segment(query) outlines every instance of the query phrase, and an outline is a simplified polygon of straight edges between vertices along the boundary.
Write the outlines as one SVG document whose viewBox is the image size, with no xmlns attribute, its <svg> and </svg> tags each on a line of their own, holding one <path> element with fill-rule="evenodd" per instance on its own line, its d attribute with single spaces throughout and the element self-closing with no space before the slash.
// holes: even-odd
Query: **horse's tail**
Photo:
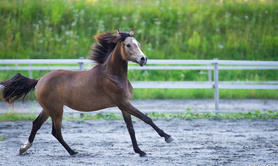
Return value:
<svg viewBox="0 0 278 166">
<path fill-rule="evenodd" d="M 0 83 L 0 93 L 2 100 L 3 100 L 11 104 L 13 102 L 21 97 L 23 97 L 23 102 L 25 98 L 32 90 L 34 90 L 36 85 L 38 81 L 37 79 L 32 79 L 25 77 L 18 73 L 11 78 L 11 79 L 1 82 Z"/>
</svg>

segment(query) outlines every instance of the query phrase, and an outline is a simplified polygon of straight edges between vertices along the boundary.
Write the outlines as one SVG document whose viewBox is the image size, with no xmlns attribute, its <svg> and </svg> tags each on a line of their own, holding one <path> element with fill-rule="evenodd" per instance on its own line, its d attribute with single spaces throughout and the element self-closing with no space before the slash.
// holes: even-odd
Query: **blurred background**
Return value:
<svg viewBox="0 0 278 166">
<path fill-rule="evenodd" d="M 132 27 L 135 32 L 135 37 L 141 44 L 142 51 L 151 59 L 209 59 L 217 58 L 221 60 L 251 60 L 278 61 L 278 1 L 273 0 L 154 0 L 33 0 L 0 0 L 0 59 L 78 59 L 89 55 L 91 45 L 96 41 L 92 38 L 96 34 L 106 31 L 115 32 L 116 28 L 122 31 L 129 31 Z M 207 70 L 163 71 L 131 70 L 128 77 L 132 81 L 207 81 Z M 156 98 L 193 99 L 214 98 L 213 89 L 134 89 L 134 99 Z M 278 81 L 278 70 L 228 70 L 219 72 L 219 81 Z M 278 90 L 228 90 L 224 89 L 220 91 L 220 99 L 244 99 L 248 98 L 269 99 L 278 99 Z M 28 71 L 1 71 L 0 80 L 10 79 L 15 73 L 19 72 L 28 77 Z M 39 78 L 51 71 L 34 71 L 33 78 Z"/>
</svg>

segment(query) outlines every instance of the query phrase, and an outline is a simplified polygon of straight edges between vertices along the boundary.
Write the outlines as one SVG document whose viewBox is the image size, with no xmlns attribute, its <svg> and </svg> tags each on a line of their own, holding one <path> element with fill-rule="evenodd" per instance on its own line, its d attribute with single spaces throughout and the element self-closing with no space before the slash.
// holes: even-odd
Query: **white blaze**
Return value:
<svg viewBox="0 0 278 166">
<path fill-rule="evenodd" d="M 138 45 L 138 41 L 137 43 L 136 39 L 132 39 L 132 41 L 136 46 L 139 50 L 140 52 L 140 54 L 144 55 L 144 53 L 143 53 Z"/>
</svg>

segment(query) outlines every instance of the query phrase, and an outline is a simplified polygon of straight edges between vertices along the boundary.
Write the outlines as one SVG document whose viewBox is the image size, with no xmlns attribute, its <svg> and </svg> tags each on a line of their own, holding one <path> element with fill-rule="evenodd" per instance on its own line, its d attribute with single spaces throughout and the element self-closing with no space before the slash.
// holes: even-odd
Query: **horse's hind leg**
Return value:
<svg viewBox="0 0 278 166">
<path fill-rule="evenodd" d="M 62 121 L 63 113 L 62 113 L 57 116 L 53 117 L 51 117 L 52 119 L 52 134 L 64 147 L 68 152 L 70 155 L 74 155 L 78 153 L 74 151 L 67 145 L 67 144 L 64 140 L 62 136 L 61 129 L 62 125 Z"/>
<path fill-rule="evenodd" d="M 122 111 L 122 112 L 126 125 L 131 138 L 134 151 L 140 155 L 140 157 L 143 157 L 147 154 L 141 150 L 138 146 L 135 135 L 135 131 L 134 130 L 131 118 L 131 115 L 129 113 Z"/>
<path fill-rule="evenodd" d="M 27 141 L 21 146 L 20 151 L 20 155 L 26 151 L 31 147 L 34 140 L 35 136 L 37 132 L 41 127 L 44 122 L 48 119 L 49 115 L 43 110 L 42 110 L 38 117 L 33 121 L 33 124 L 31 132 L 29 137 Z"/>
</svg>

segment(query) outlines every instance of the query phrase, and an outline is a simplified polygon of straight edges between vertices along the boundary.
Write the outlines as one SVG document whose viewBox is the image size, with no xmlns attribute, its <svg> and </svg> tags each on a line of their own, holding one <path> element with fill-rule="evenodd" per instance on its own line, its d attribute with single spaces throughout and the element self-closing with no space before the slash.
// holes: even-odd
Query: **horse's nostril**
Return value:
<svg viewBox="0 0 278 166">
<path fill-rule="evenodd" d="M 140 59 L 140 61 L 138 61 L 138 64 L 140 64 L 140 66 L 144 66 L 147 62 L 147 57 L 146 56 L 142 56 Z"/>
</svg>

